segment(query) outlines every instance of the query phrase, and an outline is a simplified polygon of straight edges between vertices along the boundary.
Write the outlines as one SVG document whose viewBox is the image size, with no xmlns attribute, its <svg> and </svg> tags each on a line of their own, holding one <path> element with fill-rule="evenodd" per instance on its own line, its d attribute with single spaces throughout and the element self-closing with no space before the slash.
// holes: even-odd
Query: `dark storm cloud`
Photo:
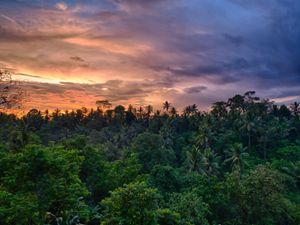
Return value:
<svg viewBox="0 0 300 225">
<path fill-rule="evenodd" d="M 168 1 L 169 0 L 108 0 L 112 3 L 122 7 L 126 7 L 127 10 L 131 10 L 131 8 L 137 9 L 137 8 L 139 9 L 152 6 L 156 4 Z"/>
<path fill-rule="evenodd" d="M 184 91 L 185 92 L 188 94 L 195 94 L 200 93 L 208 88 L 205 86 L 195 86 L 193 87 L 185 88 Z"/>
<path fill-rule="evenodd" d="M 226 96 L 235 92 L 244 92 L 248 89 L 256 90 L 267 97 L 279 98 L 295 95 L 300 84 L 300 1 L 296 0 L 223 0 L 219 1 L 203 0 L 115 0 L 99 1 L 95 0 L 79 1 L 72 0 L 58 1 L 44 1 L 34 0 L 12 1 L 4 0 L 0 4 L 5 7 L 0 8 L 0 41 L 6 45 L 1 44 L 0 62 L 10 64 L 26 65 L 34 70 L 34 74 L 42 73 L 51 74 L 52 67 L 54 72 L 61 71 L 67 74 L 63 80 L 86 76 L 93 72 L 93 76 L 88 78 L 94 80 L 96 84 L 65 83 L 40 85 L 45 92 L 55 92 L 80 91 L 98 96 L 102 94 L 112 99 L 142 98 L 161 89 L 168 89 L 163 97 L 175 96 L 180 105 L 189 98 L 197 103 L 219 100 L 218 96 Z M 10 50 L 6 44 L 14 45 Z M 38 10 L 43 7 L 43 14 Z M 34 85 L 35 90 L 42 92 Z M 23 43 L 22 47 L 15 44 Z M 200 92 L 203 99 L 199 100 Z M 209 87 L 203 91 L 202 87 Z M 181 92 L 174 92 L 178 88 Z M 121 76 L 125 81 L 120 81 Z"/>
<path fill-rule="evenodd" d="M 113 3 L 118 4 L 127 4 L 142 5 L 146 5 L 159 3 L 164 1 L 168 1 L 166 0 L 150 0 L 152 1 L 146 0 L 109 0 Z"/>
<path fill-rule="evenodd" d="M 247 1 L 249 2 L 235 0 L 242 8 L 250 7 L 260 13 L 260 21 L 264 29 L 259 29 L 255 32 L 249 33 L 241 43 L 248 48 L 243 51 L 240 54 L 248 55 L 248 59 L 252 62 L 252 66 L 246 71 L 247 73 L 267 81 L 271 79 L 275 80 L 275 82 L 270 82 L 271 86 L 276 85 L 298 85 L 300 81 L 299 77 L 300 73 L 299 67 L 300 47 L 300 2 L 292 0 L 256 1 Z M 253 23 L 253 26 L 259 27 L 259 24 Z M 243 36 L 238 39 L 243 40 Z"/>
<path fill-rule="evenodd" d="M 235 45 L 239 45 L 243 43 L 244 41 L 243 37 L 241 36 L 237 36 L 226 33 L 223 34 L 223 35 L 226 40 L 227 38 L 227 40 Z"/>
</svg>

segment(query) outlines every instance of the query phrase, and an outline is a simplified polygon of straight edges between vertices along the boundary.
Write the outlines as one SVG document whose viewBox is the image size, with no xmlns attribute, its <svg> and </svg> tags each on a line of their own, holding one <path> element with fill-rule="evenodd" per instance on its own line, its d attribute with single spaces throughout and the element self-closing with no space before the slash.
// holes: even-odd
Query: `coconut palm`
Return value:
<svg viewBox="0 0 300 225">
<path fill-rule="evenodd" d="M 139 117 L 140 118 L 142 118 L 143 117 L 143 113 L 144 111 L 142 107 L 139 107 L 137 110 Z"/>
<path fill-rule="evenodd" d="M 194 103 L 191 107 L 191 112 L 192 114 L 196 114 L 198 111 L 198 106 L 195 104 Z"/>
<path fill-rule="evenodd" d="M 187 152 L 187 159 L 189 167 L 189 170 L 195 172 L 200 172 L 200 170 L 202 155 L 201 151 L 198 147 L 194 146 Z"/>
<path fill-rule="evenodd" d="M 160 117 L 161 111 L 160 110 L 156 110 L 154 113 L 154 116 L 158 117 L 159 115 Z"/>
<path fill-rule="evenodd" d="M 133 107 L 130 103 L 127 110 L 127 111 L 133 113 Z"/>
<path fill-rule="evenodd" d="M 213 152 L 211 148 L 207 148 L 203 150 L 202 150 L 196 146 L 193 146 L 187 153 L 187 161 L 189 166 L 189 170 L 195 172 L 201 173 L 206 176 L 209 177 L 218 173 L 219 166 L 220 156 Z"/>
<path fill-rule="evenodd" d="M 224 162 L 225 163 L 230 163 L 232 170 L 237 170 L 240 174 L 244 168 L 245 165 L 248 165 L 246 161 L 246 158 L 250 155 L 246 152 L 247 148 L 248 147 L 242 147 L 244 146 L 240 143 L 233 143 L 235 144 L 231 145 L 227 151 L 225 151 L 227 158 Z"/>
<path fill-rule="evenodd" d="M 207 123 L 203 123 L 199 128 L 197 135 L 195 135 L 195 139 L 197 146 L 198 146 L 205 149 L 206 148 L 210 147 L 211 140 L 213 139 L 213 134 Z"/>
<path fill-rule="evenodd" d="M 166 100 L 163 104 L 163 109 L 167 111 L 168 113 L 171 106 L 171 104 L 167 101 Z"/>
<path fill-rule="evenodd" d="M 150 105 L 146 106 L 145 110 L 146 108 L 146 113 L 149 118 L 150 116 L 150 115 L 153 111 L 153 106 Z"/>
<path fill-rule="evenodd" d="M 172 107 L 170 111 L 170 113 L 172 117 L 176 116 L 177 112 L 176 108 L 174 107 Z"/>
<path fill-rule="evenodd" d="M 218 172 L 220 164 L 219 164 L 221 157 L 219 156 L 215 153 L 213 151 L 211 148 L 206 148 L 203 153 L 202 155 L 201 162 L 200 172 L 208 177 L 218 174 Z"/>
<path fill-rule="evenodd" d="M 198 111 L 198 106 L 195 104 L 191 105 L 189 105 L 184 108 L 183 113 L 188 116 L 193 115 L 195 115 Z"/>
<path fill-rule="evenodd" d="M 246 133 L 248 138 L 248 150 L 251 150 L 251 144 L 252 140 L 251 139 L 253 134 L 256 130 L 257 125 L 259 121 L 259 119 L 253 119 L 249 117 L 251 116 L 247 116 L 241 120 L 240 123 L 241 123 L 240 127 L 240 131 Z"/>
<path fill-rule="evenodd" d="M 184 112 L 184 115 L 190 116 L 192 111 L 191 106 L 186 106 L 184 109 L 183 114 Z"/>
</svg>

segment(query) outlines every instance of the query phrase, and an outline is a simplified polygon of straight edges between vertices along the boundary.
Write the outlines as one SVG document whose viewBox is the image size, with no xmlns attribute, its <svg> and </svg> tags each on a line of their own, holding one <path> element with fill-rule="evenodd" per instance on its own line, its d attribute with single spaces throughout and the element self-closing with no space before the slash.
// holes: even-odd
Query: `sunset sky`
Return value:
<svg viewBox="0 0 300 225">
<path fill-rule="evenodd" d="M 179 108 L 195 102 L 202 109 L 207 109 L 212 102 L 225 99 L 237 93 L 243 93 L 249 90 L 255 90 L 259 96 L 269 98 L 278 102 L 300 101 L 300 0 L 294 0 L 108 0 L 68 0 L 64 1 L 46 0 L 0 0 L 0 67 L 12 70 L 23 84 L 29 95 L 23 109 L 35 108 L 44 109 L 71 109 L 83 106 L 94 107 L 96 100 L 108 99 L 114 104 L 153 105 L 158 108 L 166 99 Z"/>
</svg>

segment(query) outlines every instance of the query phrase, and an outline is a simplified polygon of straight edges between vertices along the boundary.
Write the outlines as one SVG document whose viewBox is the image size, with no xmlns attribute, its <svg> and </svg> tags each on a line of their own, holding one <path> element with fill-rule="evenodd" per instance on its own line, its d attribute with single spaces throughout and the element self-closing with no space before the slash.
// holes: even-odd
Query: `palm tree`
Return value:
<svg viewBox="0 0 300 225">
<path fill-rule="evenodd" d="M 185 107 L 183 112 L 184 114 L 185 115 L 190 116 L 190 115 L 192 111 L 190 104 L 189 106 L 187 106 Z"/>
<path fill-rule="evenodd" d="M 168 113 L 171 106 L 171 104 L 167 101 L 166 100 L 163 104 L 163 109 L 165 109 Z"/>
<path fill-rule="evenodd" d="M 229 149 L 225 152 L 227 156 L 227 159 L 223 162 L 226 163 L 230 163 L 232 170 L 237 170 L 240 175 L 244 167 L 244 165 L 247 165 L 246 158 L 250 155 L 246 152 L 247 148 L 248 147 L 242 147 L 244 146 L 240 143 L 233 143 L 235 144 L 231 145 Z"/>
<path fill-rule="evenodd" d="M 191 112 L 192 114 L 196 114 L 198 111 L 198 106 L 195 104 L 194 103 L 191 107 Z"/>
<path fill-rule="evenodd" d="M 199 128 L 199 130 L 196 136 L 195 137 L 196 144 L 201 148 L 209 148 L 210 146 L 211 140 L 212 140 L 214 135 L 213 134 L 208 124 L 207 123 L 203 123 Z"/>
<path fill-rule="evenodd" d="M 150 115 L 153 111 L 153 106 L 149 105 L 147 106 L 146 107 L 146 112 L 148 119 L 150 116 Z"/>
<path fill-rule="evenodd" d="M 177 112 L 176 108 L 174 107 L 172 107 L 170 111 L 170 113 L 172 117 L 176 116 Z"/>
<path fill-rule="evenodd" d="M 55 109 L 52 113 L 52 118 L 55 119 L 53 120 L 58 119 L 59 115 L 60 117 L 61 111 L 59 109 Z"/>
<path fill-rule="evenodd" d="M 133 113 L 133 106 L 130 104 L 129 103 L 127 111 L 131 113 Z"/>
<path fill-rule="evenodd" d="M 198 147 L 194 146 L 187 152 L 187 158 L 190 172 L 191 171 L 196 172 L 200 172 L 200 170 L 202 155 L 201 151 Z"/>
<path fill-rule="evenodd" d="M 144 111 L 142 107 L 139 107 L 137 111 L 138 111 L 138 114 L 141 119 L 143 116 L 143 111 Z"/>
<path fill-rule="evenodd" d="M 50 110 L 46 109 L 44 115 L 45 113 L 44 118 L 45 122 L 48 123 L 50 119 L 49 111 Z"/>
<path fill-rule="evenodd" d="M 201 173 L 208 177 L 218 173 L 219 166 L 220 156 L 219 156 L 210 149 L 212 148 L 207 148 L 202 151 L 201 150 L 201 149 L 195 146 L 193 146 L 187 153 L 187 159 L 190 171 Z"/>
<path fill-rule="evenodd" d="M 154 116 L 158 116 L 156 117 L 160 116 L 161 111 L 160 110 L 156 110 L 154 113 Z"/>
<path fill-rule="evenodd" d="M 220 156 L 213 152 L 211 148 L 206 148 L 203 153 L 202 155 L 201 162 L 201 167 L 200 172 L 209 177 L 218 173 L 219 167 L 219 162 L 221 158 Z"/>
<path fill-rule="evenodd" d="M 248 141 L 248 150 L 251 150 L 251 141 L 252 141 L 251 139 L 253 132 L 257 131 L 256 130 L 257 122 L 260 120 L 256 119 L 256 120 L 250 118 L 250 116 L 246 116 L 246 118 L 242 119 L 241 122 L 242 123 L 240 129 L 240 131 L 245 132 L 247 133 Z"/>
<path fill-rule="evenodd" d="M 195 115 L 198 111 L 198 106 L 195 104 L 191 105 L 185 107 L 183 112 L 184 114 L 189 116 L 191 115 Z"/>
</svg>

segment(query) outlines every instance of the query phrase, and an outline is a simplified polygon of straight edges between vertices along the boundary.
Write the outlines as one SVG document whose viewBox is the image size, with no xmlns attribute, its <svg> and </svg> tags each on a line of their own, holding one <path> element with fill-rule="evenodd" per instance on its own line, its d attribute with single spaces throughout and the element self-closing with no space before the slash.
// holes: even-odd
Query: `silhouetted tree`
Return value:
<svg viewBox="0 0 300 225">
<path fill-rule="evenodd" d="M 171 104 L 167 101 L 166 100 L 163 104 L 163 109 L 167 111 L 165 112 L 169 112 L 170 107 L 171 109 Z"/>
<path fill-rule="evenodd" d="M 97 106 L 101 108 L 101 109 L 105 111 L 106 110 L 110 109 L 112 105 L 108 100 L 97 100 L 96 103 Z"/>
<path fill-rule="evenodd" d="M 12 79 L 12 73 L 6 70 L 0 69 L 0 109 L 4 108 L 8 109 L 13 107 L 20 106 L 20 104 L 24 98 L 24 94 L 25 94 L 24 90 L 21 88 L 20 83 Z"/>
</svg>

